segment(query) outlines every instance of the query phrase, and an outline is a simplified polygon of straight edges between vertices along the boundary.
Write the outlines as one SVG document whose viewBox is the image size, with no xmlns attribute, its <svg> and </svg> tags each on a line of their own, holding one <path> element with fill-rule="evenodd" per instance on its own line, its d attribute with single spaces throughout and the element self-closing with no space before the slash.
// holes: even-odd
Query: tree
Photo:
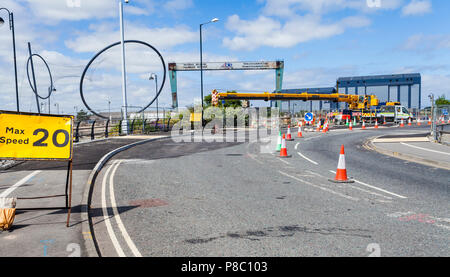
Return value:
<svg viewBox="0 0 450 277">
<path fill-rule="evenodd" d="M 242 107 L 242 101 L 238 99 L 229 99 L 225 100 L 225 104 L 222 104 L 222 100 L 219 99 L 218 107 L 231 107 L 235 108 L 238 107 Z M 208 95 L 204 97 L 204 102 L 206 107 L 211 106 L 212 96 L 211 94 Z M 236 91 L 234 90 L 232 91 L 227 91 L 227 93 L 236 93 Z"/>
<path fill-rule="evenodd" d="M 90 119 L 90 115 L 85 111 L 82 109 L 79 111 L 78 112 L 76 116 L 76 120 L 79 121 L 86 121 Z"/>
<path fill-rule="evenodd" d="M 450 105 L 450 100 L 447 100 L 445 97 L 445 95 L 441 95 L 438 99 L 435 100 L 435 104 L 438 106 L 443 105 Z"/>
</svg>

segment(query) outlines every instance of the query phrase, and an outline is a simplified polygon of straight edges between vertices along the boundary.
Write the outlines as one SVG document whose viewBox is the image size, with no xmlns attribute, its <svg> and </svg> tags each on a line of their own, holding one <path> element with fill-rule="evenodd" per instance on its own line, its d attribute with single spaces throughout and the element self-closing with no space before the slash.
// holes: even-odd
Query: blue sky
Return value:
<svg viewBox="0 0 450 277">
<path fill-rule="evenodd" d="M 158 1 L 154 0 L 132 0 L 124 6 L 126 38 L 145 41 L 159 49 L 167 62 L 194 62 L 199 60 L 199 24 L 216 17 L 221 21 L 204 26 L 204 61 L 234 61 L 285 60 L 285 68 L 283 88 L 333 86 L 337 77 L 382 74 L 420 72 L 422 76 L 424 105 L 430 104 L 427 98 L 429 92 L 450 97 L 450 38 L 449 1 L 439 0 L 254 0 L 236 1 L 178 0 Z M 49 63 L 55 80 L 56 93 L 52 98 L 52 111 L 56 102 L 66 114 L 83 107 L 79 94 L 78 84 L 84 66 L 95 53 L 109 44 L 119 40 L 118 0 L 2 0 L 0 6 L 10 9 L 15 15 L 21 109 L 25 111 L 36 111 L 36 105 L 26 77 L 27 41 L 31 41 L 34 52 L 41 54 Z M 87 101 L 97 110 L 107 110 L 109 100 L 114 111 L 121 107 L 120 56 L 117 48 L 105 55 L 89 70 L 85 88 Z M 130 105 L 142 106 L 154 97 L 154 83 L 147 78 L 152 71 L 162 77 L 162 70 L 155 55 L 141 47 L 127 47 L 128 101 Z M 273 71 L 259 71 L 249 72 L 237 71 L 233 72 L 205 72 L 205 92 L 209 93 L 213 88 L 243 91 L 273 91 L 275 84 Z M 12 65 L 11 34 L 6 25 L 0 31 L 0 109 L 15 110 L 14 78 Z M 197 72 L 180 72 L 178 76 L 178 96 L 180 106 L 191 105 L 199 96 L 201 75 Z M 45 95 L 49 82 L 42 64 L 36 63 L 38 90 Z M 170 85 L 166 82 L 160 101 L 161 106 L 171 106 Z"/>
</svg>

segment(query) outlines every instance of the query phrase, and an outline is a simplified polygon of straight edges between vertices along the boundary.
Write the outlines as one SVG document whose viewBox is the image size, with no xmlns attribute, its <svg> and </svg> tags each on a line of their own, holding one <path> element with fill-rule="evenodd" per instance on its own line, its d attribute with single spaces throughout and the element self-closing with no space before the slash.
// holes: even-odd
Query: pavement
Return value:
<svg viewBox="0 0 450 277">
<path fill-rule="evenodd" d="M 195 135 L 192 141 L 175 141 L 168 139 L 140 145 L 122 152 L 109 161 L 99 175 L 93 189 L 91 218 L 100 256 L 223 256 L 227 257 L 258 256 L 367 256 L 375 254 L 383 256 L 450 256 L 449 171 L 384 155 L 363 147 L 368 140 L 383 135 L 409 135 L 427 131 L 426 127 L 389 128 L 351 130 L 343 129 L 326 133 L 304 132 L 304 138 L 286 142 L 291 158 L 281 159 L 266 146 L 267 137 L 258 142 L 239 140 L 239 133 L 234 137 L 238 142 L 205 141 Z M 347 173 L 356 182 L 349 184 L 335 184 L 328 180 L 334 178 L 341 144 L 345 144 Z M 295 138 L 296 128 L 291 131 Z M 374 245 L 378 252 L 372 253 Z"/>
<path fill-rule="evenodd" d="M 0 257 L 57 257 L 78 256 L 87 256 L 85 245 L 85 239 L 90 237 L 90 233 L 83 233 L 82 228 L 83 221 L 81 215 L 85 203 L 82 203 L 83 193 L 92 170 L 103 155 L 119 147 L 149 138 L 150 137 L 134 137 L 130 136 L 90 142 L 74 144 L 72 210 L 69 228 L 66 227 L 67 209 L 29 210 L 31 208 L 40 208 L 65 207 L 65 197 L 39 199 L 35 200 L 18 200 L 16 217 L 12 228 L 7 231 L 0 232 Z M 0 171 L 0 197 L 31 197 L 64 194 L 67 169 L 67 162 L 28 161 L 16 165 L 9 169 Z"/>
<path fill-rule="evenodd" d="M 390 155 L 402 159 L 427 165 L 450 170 L 450 146 L 433 142 L 430 141 L 428 137 L 429 133 L 420 133 L 408 134 L 400 133 L 400 134 L 381 136 L 370 141 L 368 147 L 383 154 Z"/>
</svg>

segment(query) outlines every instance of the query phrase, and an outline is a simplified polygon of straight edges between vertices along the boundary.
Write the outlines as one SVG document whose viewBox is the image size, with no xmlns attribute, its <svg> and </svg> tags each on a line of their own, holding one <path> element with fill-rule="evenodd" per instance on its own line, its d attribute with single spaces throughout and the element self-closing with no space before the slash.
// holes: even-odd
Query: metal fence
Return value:
<svg viewBox="0 0 450 277">
<path fill-rule="evenodd" d="M 118 119 L 106 120 L 100 119 L 102 120 L 97 120 L 79 121 L 74 124 L 73 136 L 74 142 L 79 142 L 83 140 L 92 140 L 124 135 L 121 127 L 123 120 Z M 169 117 L 156 120 L 156 119 L 139 118 L 129 119 L 128 124 L 129 135 L 138 134 L 148 134 L 162 132 L 170 132 L 173 126 L 176 121 Z"/>
</svg>

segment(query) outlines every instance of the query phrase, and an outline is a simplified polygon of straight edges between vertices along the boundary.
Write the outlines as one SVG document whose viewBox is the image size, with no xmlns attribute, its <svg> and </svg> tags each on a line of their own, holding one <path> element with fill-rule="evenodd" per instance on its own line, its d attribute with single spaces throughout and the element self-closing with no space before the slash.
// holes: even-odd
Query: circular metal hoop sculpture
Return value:
<svg viewBox="0 0 450 277">
<path fill-rule="evenodd" d="M 53 91 L 53 81 L 51 72 L 49 67 L 47 63 L 43 57 L 38 54 L 33 54 L 28 58 L 27 63 L 27 76 L 29 84 L 32 90 L 37 97 L 43 100 L 48 99 L 51 95 Z M 50 87 L 48 95 L 45 97 L 40 96 L 37 91 L 37 88 L 33 87 L 33 85 L 31 82 L 29 72 L 29 63 L 31 60 L 32 56 L 36 56 L 40 58 L 44 63 L 47 68 L 49 74 L 50 80 Z"/>
<path fill-rule="evenodd" d="M 108 119 L 108 117 L 103 116 L 96 112 L 92 109 L 90 107 L 85 100 L 83 92 L 83 84 L 85 75 L 90 66 L 96 58 L 109 49 L 113 47 L 121 44 L 121 42 L 119 41 L 108 46 L 103 49 L 94 56 L 89 62 L 85 68 L 81 76 L 80 85 L 80 95 L 83 103 L 90 112 L 101 118 Z M 158 98 L 164 86 L 166 77 L 166 71 L 165 62 L 161 54 L 156 48 L 149 44 L 145 42 L 137 40 L 125 40 L 124 43 L 132 43 L 141 44 L 146 46 L 150 48 L 157 53 L 161 61 L 164 71 L 163 79 L 161 86 L 156 95 L 150 103 L 143 108 L 136 113 L 142 112 L 152 105 L 154 101 Z"/>
</svg>

